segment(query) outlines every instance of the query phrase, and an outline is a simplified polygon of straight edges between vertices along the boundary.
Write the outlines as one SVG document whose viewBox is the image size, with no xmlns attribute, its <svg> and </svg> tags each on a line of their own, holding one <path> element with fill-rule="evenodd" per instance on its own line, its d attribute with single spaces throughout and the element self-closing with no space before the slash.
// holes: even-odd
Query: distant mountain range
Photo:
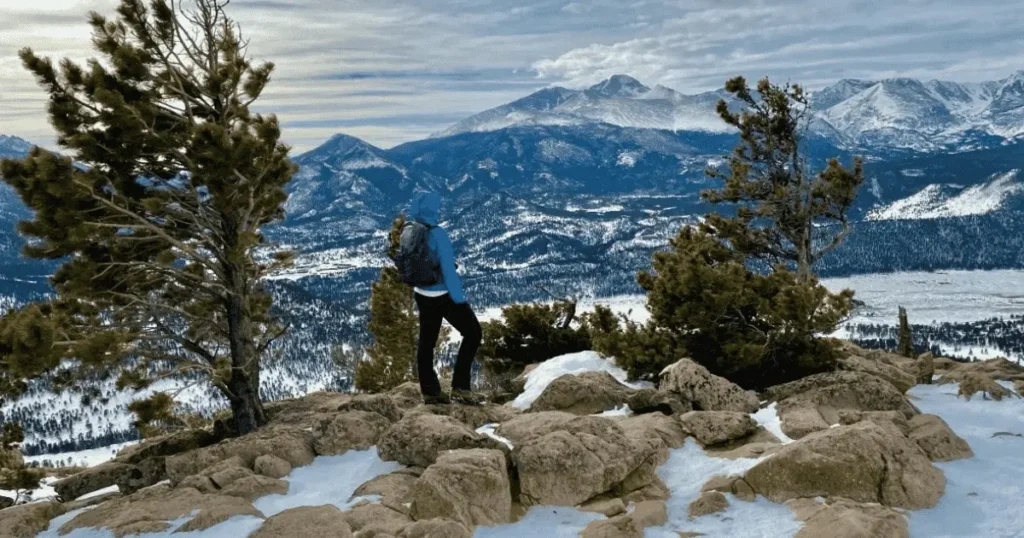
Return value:
<svg viewBox="0 0 1024 538">
<path fill-rule="evenodd" d="M 730 97 L 723 91 L 686 95 L 661 86 L 651 87 L 622 74 L 583 90 L 550 87 L 508 104 L 476 114 L 427 139 L 385 149 L 339 133 L 319 147 L 295 158 L 301 169 L 289 186 L 286 222 L 267 233 L 302 253 L 296 268 L 279 279 L 351 305 L 365 301 L 367 283 L 383 263 L 384 229 L 417 191 L 445 192 L 448 220 L 471 282 L 478 282 L 485 302 L 502 302 L 536 295 L 534 288 L 520 285 L 521 280 L 552 279 L 579 284 L 583 293 L 607 294 L 634 290 L 633 275 L 680 226 L 709 210 L 698 195 L 708 184 L 703 170 L 724 160 L 737 138 L 715 114 L 716 102 Z M 812 122 L 810 153 L 813 162 L 863 155 L 869 160 L 868 181 L 855 209 L 859 233 L 821 269 L 833 273 L 948 267 L 1016 266 L 1016 239 L 985 237 L 971 239 L 971 246 L 985 253 L 967 258 L 954 256 L 956 244 L 924 250 L 933 241 L 971 237 L 944 230 L 960 226 L 958 219 L 980 220 L 967 228 L 976 236 L 1008 227 L 1023 204 L 1020 170 L 1024 159 L 1024 74 L 1024 70 L 1000 81 L 967 84 L 907 79 L 872 81 L 844 80 L 811 94 Z M 21 240 L 12 233 L 14 222 L 28 215 L 9 189 L 0 186 L 0 250 L 7 260 L 0 270 L 0 295 L 44 289 L 45 267 L 13 256 Z M 880 248 L 878 233 L 896 224 L 929 228 L 912 249 L 901 245 L 899 255 L 863 260 L 864 248 Z M 0 136 L 0 156 L 23 156 L 32 145 L 16 137 Z M 600 278 L 579 277 L 597 267 L 604 268 Z M 871 244 L 858 246 L 858 236 Z"/>
<path fill-rule="evenodd" d="M 509 104 L 477 114 L 432 137 L 385 150 L 342 133 L 294 159 L 301 168 L 288 187 L 287 220 L 266 230 L 268 237 L 299 252 L 296 265 L 269 283 L 282 314 L 294 332 L 279 344 L 280 357 L 263 390 L 276 398 L 338 383 L 329 353 L 332 343 L 365 340 L 365 308 L 371 282 L 385 263 L 386 229 L 415 193 L 429 189 L 444 194 L 446 225 L 451 232 L 472 303 L 478 307 L 549 298 L 539 287 L 564 295 L 606 296 L 639 292 L 634 277 L 680 228 L 713 209 L 700 200 L 700 191 L 710 186 L 704 169 L 721 164 L 738 139 L 713 113 L 721 92 L 687 96 L 662 87 L 650 88 L 627 76 L 616 76 L 585 90 L 546 89 Z M 809 143 L 811 161 L 820 165 L 826 158 L 865 155 L 867 181 L 852 211 L 856 229 L 845 244 L 816 267 L 825 276 L 906 270 L 1024 268 L 1024 83 L 1024 72 L 996 83 L 962 84 L 895 79 L 874 82 L 846 80 L 812 94 L 814 116 Z M 30 215 L 8 186 L 0 183 L 0 309 L 46 294 L 53 264 L 27 260 L 17 254 L 22 243 L 14 224 Z M 16 137 L 0 136 L 0 157 L 24 157 L 32 145 Z M 95 439 L 115 431 L 95 431 Z"/>
</svg>

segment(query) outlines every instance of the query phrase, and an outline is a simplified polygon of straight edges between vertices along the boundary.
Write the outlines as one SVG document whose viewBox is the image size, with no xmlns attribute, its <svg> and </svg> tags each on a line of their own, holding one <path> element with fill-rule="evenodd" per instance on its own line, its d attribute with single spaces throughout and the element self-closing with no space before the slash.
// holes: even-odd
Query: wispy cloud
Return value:
<svg viewBox="0 0 1024 538">
<path fill-rule="evenodd" d="M 618 73 L 629 73 L 650 84 L 659 83 L 685 91 L 702 91 L 718 87 L 726 77 L 737 74 L 768 75 L 820 86 L 842 77 L 871 78 L 907 76 L 961 80 L 997 79 L 1024 67 L 1024 28 L 1020 0 L 974 0 L 969 6 L 955 0 L 853 0 L 821 2 L 816 0 L 474 0 L 388 0 L 234 0 L 230 8 L 252 42 L 252 54 L 277 64 L 275 77 L 258 109 L 279 114 L 286 138 L 300 150 L 312 147 L 335 132 L 345 132 L 385 147 L 428 135 L 473 112 L 496 106 L 552 83 L 579 87 Z M 92 55 L 85 17 L 89 9 L 112 15 L 118 0 L 35 0 L 31 2 L 5 2 L 0 9 L 0 133 L 16 134 L 44 144 L 52 144 L 52 131 L 45 121 L 45 96 L 15 58 L 18 48 L 29 45 L 42 54 L 83 59 Z"/>
</svg>

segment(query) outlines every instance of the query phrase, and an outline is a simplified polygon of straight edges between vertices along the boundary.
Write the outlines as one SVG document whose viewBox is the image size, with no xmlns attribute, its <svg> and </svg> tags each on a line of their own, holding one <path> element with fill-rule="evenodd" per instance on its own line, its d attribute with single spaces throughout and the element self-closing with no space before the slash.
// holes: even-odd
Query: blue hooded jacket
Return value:
<svg viewBox="0 0 1024 538">
<path fill-rule="evenodd" d="M 456 269 L 455 259 L 451 239 L 445 230 L 437 225 L 439 218 L 441 203 L 441 197 L 434 193 L 425 193 L 414 198 L 410 205 L 409 217 L 431 227 L 428 246 L 435 262 L 439 263 L 443 278 L 441 282 L 429 287 L 419 288 L 425 291 L 436 292 L 447 291 L 453 301 L 458 304 L 465 304 L 466 300 L 461 281 Z"/>
</svg>

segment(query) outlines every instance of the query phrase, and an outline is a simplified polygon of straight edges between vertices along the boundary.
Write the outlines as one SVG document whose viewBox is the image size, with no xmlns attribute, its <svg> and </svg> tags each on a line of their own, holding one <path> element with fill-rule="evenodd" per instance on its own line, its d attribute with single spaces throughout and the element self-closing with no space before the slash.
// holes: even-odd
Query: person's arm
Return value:
<svg viewBox="0 0 1024 538">
<path fill-rule="evenodd" d="M 460 278 L 457 271 L 452 243 L 446 231 L 442 228 L 436 228 L 435 230 L 439 259 L 444 283 L 453 301 L 457 304 L 462 304 L 466 303 L 466 299 Z"/>
</svg>

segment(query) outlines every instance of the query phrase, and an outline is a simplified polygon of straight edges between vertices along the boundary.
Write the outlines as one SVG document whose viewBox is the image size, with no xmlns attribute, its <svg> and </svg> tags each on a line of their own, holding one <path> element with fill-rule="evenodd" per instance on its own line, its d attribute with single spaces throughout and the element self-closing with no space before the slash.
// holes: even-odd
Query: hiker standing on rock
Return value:
<svg viewBox="0 0 1024 538">
<path fill-rule="evenodd" d="M 426 404 L 447 403 L 453 400 L 460 403 L 479 404 L 482 399 L 471 391 L 471 368 L 482 337 L 480 323 L 466 299 L 457 269 L 451 240 L 447 232 L 438 225 L 441 202 L 440 196 L 432 192 L 416 196 L 410 205 L 409 220 L 402 229 L 399 252 L 394 259 L 402 281 L 414 287 L 414 294 L 419 314 L 420 329 L 417 353 L 417 366 L 421 392 Z M 454 369 L 450 397 L 443 392 L 433 366 L 435 350 L 443 319 L 463 336 Z"/>
</svg>

